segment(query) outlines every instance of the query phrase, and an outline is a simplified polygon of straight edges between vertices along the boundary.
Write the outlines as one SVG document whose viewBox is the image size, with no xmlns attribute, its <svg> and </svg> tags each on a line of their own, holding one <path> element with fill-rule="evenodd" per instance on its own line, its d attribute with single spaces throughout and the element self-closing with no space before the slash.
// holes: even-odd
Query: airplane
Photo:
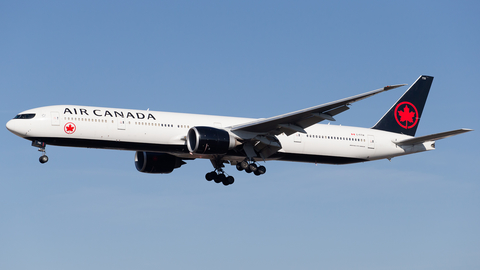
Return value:
<svg viewBox="0 0 480 270">
<path fill-rule="evenodd" d="M 234 184 L 234 178 L 224 172 L 225 164 L 232 164 L 237 170 L 258 175 L 266 174 L 266 168 L 258 162 L 272 160 L 332 164 L 347 164 L 386 159 L 435 149 L 435 141 L 470 131 L 464 128 L 414 138 L 433 79 L 431 76 L 421 75 L 373 127 L 369 128 L 324 124 L 318 124 L 323 121 L 335 121 L 334 116 L 347 111 L 354 102 L 406 85 L 406 84 L 393 85 L 339 100 L 273 117 L 257 119 L 207 115 L 70 105 L 47 106 L 24 111 L 17 115 L 6 124 L 7 129 L 16 135 L 28 140 L 43 153 L 38 161 L 45 164 L 48 160 L 45 149 L 46 145 L 124 150 L 135 151 L 135 165 L 137 170 L 144 173 L 154 173 L 167 174 L 194 159 L 209 159 L 215 169 L 205 175 L 206 180 L 221 183 L 226 186 Z"/>
</svg>

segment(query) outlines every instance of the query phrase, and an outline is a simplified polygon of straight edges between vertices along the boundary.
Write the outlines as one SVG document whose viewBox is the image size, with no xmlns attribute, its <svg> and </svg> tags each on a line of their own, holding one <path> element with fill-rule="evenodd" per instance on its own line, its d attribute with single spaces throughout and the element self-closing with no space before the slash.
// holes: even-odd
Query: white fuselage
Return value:
<svg viewBox="0 0 480 270">
<path fill-rule="evenodd" d="M 230 126 L 250 122 L 255 119 L 246 118 L 177 113 L 82 106 L 67 105 L 42 107 L 25 111 L 20 114 L 36 114 L 32 119 L 12 119 L 7 124 L 7 128 L 18 136 L 31 140 L 37 140 L 53 145 L 96 148 L 104 148 L 124 150 L 159 152 L 168 153 L 183 158 L 212 158 L 208 155 L 192 154 L 187 150 L 185 138 L 189 129 L 196 126 L 208 126 L 228 130 Z M 275 159 L 280 160 L 336 164 L 342 164 L 382 159 L 434 149 L 433 141 L 420 144 L 399 146 L 392 142 L 413 138 L 406 135 L 367 128 L 317 124 L 305 129 L 306 133 L 295 133 L 289 136 L 282 134 L 277 137 L 282 147 L 277 153 L 270 156 L 267 160 Z M 243 160 L 245 156 L 237 155 L 232 151 L 227 154 L 229 160 Z M 233 133 L 236 137 L 241 135 Z"/>
</svg>

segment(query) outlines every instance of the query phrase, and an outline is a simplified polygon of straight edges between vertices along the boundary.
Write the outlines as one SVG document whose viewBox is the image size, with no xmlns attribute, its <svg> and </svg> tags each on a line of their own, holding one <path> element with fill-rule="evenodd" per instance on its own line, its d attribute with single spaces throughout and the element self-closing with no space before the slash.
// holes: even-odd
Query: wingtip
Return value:
<svg viewBox="0 0 480 270">
<path fill-rule="evenodd" d="M 393 89 L 407 85 L 408 84 L 400 84 L 396 85 L 392 85 L 386 86 L 384 88 L 385 91 Z"/>
</svg>

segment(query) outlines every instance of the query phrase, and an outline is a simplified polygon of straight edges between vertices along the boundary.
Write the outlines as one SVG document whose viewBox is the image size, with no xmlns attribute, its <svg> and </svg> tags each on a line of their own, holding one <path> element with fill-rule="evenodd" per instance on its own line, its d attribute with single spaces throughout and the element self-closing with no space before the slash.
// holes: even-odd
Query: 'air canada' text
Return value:
<svg viewBox="0 0 480 270">
<path fill-rule="evenodd" d="M 84 115 L 88 116 L 93 115 L 100 117 L 118 117 L 122 118 L 143 119 L 151 119 L 156 120 L 156 118 L 151 114 L 149 112 L 147 116 L 143 113 L 138 112 L 132 113 L 133 112 L 115 111 L 111 112 L 108 110 L 101 110 L 99 109 L 89 110 L 81 108 L 80 107 L 77 111 L 77 107 L 72 109 L 66 108 L 65 107 L 64 114 L 79 115 Z"/>
</svg>

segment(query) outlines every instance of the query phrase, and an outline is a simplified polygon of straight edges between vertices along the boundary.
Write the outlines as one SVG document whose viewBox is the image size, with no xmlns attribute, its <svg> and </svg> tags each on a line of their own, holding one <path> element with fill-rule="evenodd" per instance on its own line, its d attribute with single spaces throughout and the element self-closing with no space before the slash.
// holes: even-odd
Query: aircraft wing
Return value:
<svg viewBox="0 0 480 270">
<path fill-rule="evenodd" d="M 336 120 L 332 117 L 349 109 L 348 105 L 361 100 L 392 89 L 406 85 L 407 84 L 400 84 L 398 85 L 386 86 L 386 87 L 350 97 L 312 107 L 297 111 L 285 114 L 264 119 L 261 119 L 248 123 L 237 125 L 230 127 L 232 131 L 244 131 L 253 132 L 261 134 L 279 135 L 284 132 L 287 136 L 297 132 L 306 133 L 305 128 L 325 120 L 335 121 Z"/>
<path fill-rule="evenodd" d="M 455 130 L 444 132 L 434 134 L 423 136 L 413 138 L 404 140 L 403 141 L 395 142 L 394 143 L 398 145 L 413 145 L 426 142 L 429 141 L 434 141 L 446 138 L 460 134 L 471 131 L 474 131 L 471 129 L 457 129 L 459 130 Z"/>
</svg>

